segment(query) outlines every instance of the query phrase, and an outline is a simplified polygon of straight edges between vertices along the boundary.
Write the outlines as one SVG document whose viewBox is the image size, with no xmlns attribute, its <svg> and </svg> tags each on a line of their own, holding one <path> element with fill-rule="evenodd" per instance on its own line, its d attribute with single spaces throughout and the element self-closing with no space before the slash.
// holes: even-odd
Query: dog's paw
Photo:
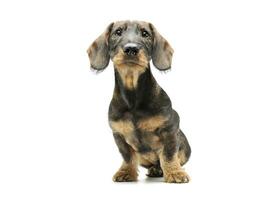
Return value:
<svg viewBox="0 0 278 200">
<path fill-rule="evenodd" d="M 134 171 L 124 170 L 119 170 L 118 173 L 117 171 L 113 177 L 113 181 L 116 182 L 128 182 L 137 181 L 137 179 L 138 175 L 136 171 L 132 172 Z"/>
<path fill-rule="evenodd" d="M 148 174 L 145 174 L 149 177 L 163 177 L 163 172 L 161 168 L 159 167 L 157 167 L 153 166 L 148 169 Z"/>
<path fill-rule="evenodd" d="M 170 183 L 188 183 L 190 179 L 189 175 L 184 171 L 182 170 L 176 170 L 178 171 L 174 171 L 170 173 L 164 175 L 165 182 Z"/>
</svg>

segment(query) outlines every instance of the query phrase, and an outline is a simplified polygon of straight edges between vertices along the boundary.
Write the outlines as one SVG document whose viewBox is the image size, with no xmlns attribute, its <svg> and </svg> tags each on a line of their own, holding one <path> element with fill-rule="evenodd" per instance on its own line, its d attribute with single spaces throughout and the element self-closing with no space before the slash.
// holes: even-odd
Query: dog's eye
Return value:
<svg viewBox="0 0 278 200">
<path fill-rule="evenodd" d="M 115 35 L 120 36 L 122 35 L 122 30 L 123 29 L 119 28 L 115 31 Z"/>
<path fill-rule="evenodd" d="M 149 33 L 145 30 L 142 30 L 141 35 L 142 33 L 142 37 L 149 37 Z"/>
</svg>

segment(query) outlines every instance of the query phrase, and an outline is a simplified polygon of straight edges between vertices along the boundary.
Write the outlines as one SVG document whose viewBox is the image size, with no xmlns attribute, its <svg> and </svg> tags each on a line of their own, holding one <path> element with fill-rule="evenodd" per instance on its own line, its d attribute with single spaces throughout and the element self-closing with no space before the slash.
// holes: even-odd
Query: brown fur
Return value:
<svg viewBox="0 0 278 200">
<path fill-rule="evenodd" d="M 161 167 L 163 170 L 165 182 L 172 183 L 180 183 L 189 182 L 190 179 L 188 175 L 181 167 L 181 161 L 179 158 L 177 153 L 173 156 L 172 160 L 167 160 L 167 159 L 163 154 L 161 151 L 160 158 Z"/>
<path fill-rule="evenodd" d="M 142 52 L 142 51 L 139 52 L 138 57 L 139 62 L 135 64 L 136 63 L 125 63 L 124 58 L 124 54 L 122 50 L 118 52 L 113 59 L 114 64 L 115 68 L 119 73 L 122 81 L 125 87 L 131 90 L 136 88 L 139 76 L 145 71 L 148 66 L 148 62 L 143 53 Z"/>
<path fill-rule="evenodd" d="M 139 126 L 137 127 L 143 131 L 152 132 L 156 130 L 158 128 L 162 128 L 164 123 L 167 121 L 167 117 L 166 117 L 162 115 L 158 115 L 156 116 L 150 117 L 146 119 L 140 120 L 137 125 Z"/>
<path fill-rule="evenodd" d="M 110 126 L 113 131 L 114 132 L 122 134 L 124 137 L 129 136 L 134 130 L 134 126 L 132 122 L 128 120 L 120 120 L 116 121 L 109 121 Z"/>
<path fill-rule="evenodd" d="M 154 94 L 157 96 L 158 96 L 161 90 L 161 87 L 157 84 L 155 88 Z"/>
<path fill-rule="evenodd" d="M 142 154 L 138 154 L 138 161 L 141 166 L 147 167 L 153 165 L 153 163 L 152 163 L 148 160 L 142 156 L 140 155 Z"/>
<path fill-rule="evenodd" d="M 156 164 L 159 159 L 158 160 L 158 155 L 154 152 L 148 152 L 150 153 L 141 154 L 137 154 L 138 158 L 140 164 L 144 166 L 144 165 L 147 166 L 151 164 Z"/>
<path fill-rule="evenodd" d="M 169 49 L 169 45 L 167 41 L 164 43 L 164 46 L 163 48 L 165 51 L 168 47 Z"/>
<path fill-rule="evenodd" d="M 87 50 L 87 51 L 89 58 L 92 57 L 92 53 L 94 49 L 95 51 L 97 48 L 97 43 L 94 41 L 89 47 Z"/>
<path fill-rule="evenodd" d="M 149 138 L 148 137 L 148 142 L 149 142 L 151 147 L 153 150 L 157 150 L 161 148 L 163 146 L 161 141 L 159 137 L 151 134 Z"/>
<path fill-rule="evenodd" d="M 138 141 L 133 137 L 133 135 L 135 128 L 132 122 L 128 120 L 119 120 L 117 121 L 109 121 L 111 127 L 114 133 L 118 133 L 124 137 L 127 143 L 131 146 L 133 150 L 137 151 L 138 150 L 137 145 L 138 145 Z"/>
<path fill-rule="evenodd" d="M 118 171 L 117 171 L 113 177 L 113 181 L 118 182 L 122 182 L 137 181 L 138 173 L 138 163 L 136 154 L 135 154 L 133 150 L 132 155 L 132 160 L 128 163 L 127 164 L 124 160 L 122 164 L 122 165 Z"/>
<path fill-rule="evenodd" d="M 180 161 L 180 165 L 184 165 L 188 160 L 188 159 L 185 154 L 184 151 L 179 151 L 178 154 L 178 158 Z"/>
</svg>

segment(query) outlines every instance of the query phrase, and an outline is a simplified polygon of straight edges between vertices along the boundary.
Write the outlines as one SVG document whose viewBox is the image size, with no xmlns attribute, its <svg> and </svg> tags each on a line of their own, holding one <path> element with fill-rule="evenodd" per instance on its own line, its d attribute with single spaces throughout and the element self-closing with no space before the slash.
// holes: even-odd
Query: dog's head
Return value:
<svg viewBox="0 0 278 200">
<path fill-rule="evenodd" d="M 160 70 L 167 70 L 171 68 L 171 62 L 172 58 L 173 50 L 170 45 L 158 32 L 154 26 L 150 23 L 139 21 L 121 21 L 112 23 L 106 28 L 105 32 L 96 39 L 90 46 L 87 51 L 90 60 L 91 66 L 94 70 L 100 71 L 104 69 L 108 66 L 110 58 L 112 60 L 115 66 L 123 65 L 132 66 L 136 65 L 137 66 L 145 68 L 149 67 L 149 61 L 151 60 L 156 68 Z"/>
</svg>

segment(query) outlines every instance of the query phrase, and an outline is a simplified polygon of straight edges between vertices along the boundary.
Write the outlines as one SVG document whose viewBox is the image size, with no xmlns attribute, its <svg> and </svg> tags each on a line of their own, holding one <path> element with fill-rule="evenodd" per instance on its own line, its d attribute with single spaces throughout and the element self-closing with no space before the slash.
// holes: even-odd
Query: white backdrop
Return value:
<svg viewBox="0 0 278 200">
<path fill-rule="evenodd" d="M 278 36 L 278 11 L 277 1 L 262 0 L 204 1 L 151 1 L 147 0 L 133 1 L 27 1 L 11 1 L 0 2 L 0 190 L 0 200 L 13 199 L 104 199 L 109 197 L 116 199 L 176 199 L 277 199 L 278 162 L 277 158 L 278 110 Z M 137 19 L 152 22 L 160 32 L 171 44 L 175 51 L 172 68 L 168 74 L 161 73 L 153 68 L 153 72 L 160 85 L 166 90 L 181 118 L 181 128 L 186 134 L 192 147 L 192 156 L 185 168 L 193 180 L 188 184 L 165 184 L 159 179 L 151 180 L 145 178 L 145 169 L 140 169 L 140 178 L 138 183 L 113 183 L 111 178 L 121 164 L 121 158 L 113 139 L 107 120 L 107 114 L 114 84 L 113 69 L 111 64 L 103 73 L 96 75 L 90 71 L 86 50 L 89 45 L 106 27 L 110 22 L 123 19 Z"/>
</svg>

